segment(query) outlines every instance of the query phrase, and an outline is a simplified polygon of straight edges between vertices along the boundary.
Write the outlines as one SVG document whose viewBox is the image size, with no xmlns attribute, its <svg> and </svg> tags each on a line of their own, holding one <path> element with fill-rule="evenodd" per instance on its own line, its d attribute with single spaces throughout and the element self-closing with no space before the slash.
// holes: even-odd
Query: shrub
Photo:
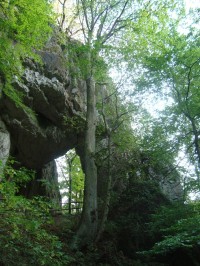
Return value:
<svg viewBox="0 0 200 266">
<path fill-rule="evenodd" d="M 47 226 L 53 222 L 50 215 L 50 204 L 43 199 L 39 197 L 31 199 L 27 199 L 21 196 L 17 196 L 18 186 L 24 184 L 33 177 L 34 173 L 24 168 L 17 170 L 13 169 L 11 164 L 5 169 L 5 174 L 0 184 L 1 197 L 0 204 L 0 217 L 1 215 L 0 224 L 0 264 L 7 266 L 43 265 L 47 266 L 53 265 L 58 266 L 65 265 L 69 265 L 71 258 L 65 254 L 62 249 L 62 244 L 59 240 L 58 237 L 47 231 Z"/>
</svg>

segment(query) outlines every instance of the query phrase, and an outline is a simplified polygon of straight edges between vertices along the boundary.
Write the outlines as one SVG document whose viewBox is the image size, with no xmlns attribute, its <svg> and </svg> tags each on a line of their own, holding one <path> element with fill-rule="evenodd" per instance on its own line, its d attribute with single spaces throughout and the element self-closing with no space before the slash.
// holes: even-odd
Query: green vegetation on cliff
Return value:
<svg viewBox="0 0 200 266">
<path fill-rule="evenodd" d="M 53 21 L 53 13 L 50 4 L 45 0 L 39 0 L 33 1 L 30 5 L 29 1 L 25 0 L 12 1 L 8 0 L 2 0 L 0 4 L 0 73 L 2 82 L 4 83 L 3 90 L 5 94 L 13 99 L 16 104 L 22 104 L 22 95 L 18 92 L 12 89 L 11 82 L 12 84 L 13 79 L 19 79 L 23 72 L 23 65 L 22 63 L 25 58 L 30 57 L 38 58 L 35 53 L 36 49 L 41 49 L 52 31 L 50 25 Z M 2 88 L 0 92 L 2 94 Z"/>
</svg>

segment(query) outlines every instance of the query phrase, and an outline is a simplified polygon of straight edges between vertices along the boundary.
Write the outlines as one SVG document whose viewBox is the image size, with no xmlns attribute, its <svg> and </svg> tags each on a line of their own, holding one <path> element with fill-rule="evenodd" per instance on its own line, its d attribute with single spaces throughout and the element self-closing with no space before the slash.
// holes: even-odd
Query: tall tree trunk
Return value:
<svg viewBox="0 0 200 266">
<path fill-rule="evenodd" d="M 106 194 L 104 200 L 104 207 L 98 230 L 97 236 L 96 237 L 95 242 L 98 242 L 105 228 L 105 226 L 108 216 L 110 203 L 111 195 L 112 182 L 111 167 L 111 138 L 112 130 L 109 126 L 106 116 L 105 109 L 105 97 L 104 93 L 106 90 L 107 89 L 103 87 L 104 85 L 102 86 L 101 90 L 102 96 L 102 107 L 101 111 L 104 123 L 106 135 L 107 135 L 107 148 L 108 152 L 107 163 L 107 181 Z"/>
<path fill-rule="evenodd" d="M 85 182 L 84 191 L 83 210 L 80 225 L 73 243 L 72 247 L 76 248 L 79 247 L 79 248 L 92 242 L 93 242 L 96 236 L 97 228 L 98 217 L 97 212 L 97 170 L 95 162 L 95 154 L 96 138 L 95 134 L 96 130 L 96 101 L 95 84 L 92 76 L 86 80 L 87 88 L 87 111 L 86 120 L 85 143 L 84 152 L 85 160 L 84 164 L 85 168 Z"/>
<path fill-rule="evenodd" d="M 108 163 L 108 171 L 107 182 L 106 195 L 104 201 L 104 207 L 102 216 L 98 230 L 97 236 L 95 240 L 95 242 L 98 242 L 103 232 L 104 231 L 108 216 L 110 204 L 111 194 L 112 183 L 111 168 L 111 135 L 109 131 L 107 138 L 108 142 L 108 159 L 107 157 Z M 107 127 L 107 133 L 109 129 Z"/>
</svg>

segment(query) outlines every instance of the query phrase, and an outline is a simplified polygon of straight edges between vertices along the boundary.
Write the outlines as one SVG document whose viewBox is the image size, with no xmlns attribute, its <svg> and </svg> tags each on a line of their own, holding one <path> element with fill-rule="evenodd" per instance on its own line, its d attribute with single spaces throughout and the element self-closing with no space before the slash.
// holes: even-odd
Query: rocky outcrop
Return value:
<svg viewBox="0 0 200 266">
<path fill-rule="evenodd" d="M 58 179 L 58 175 L 55 161 L 54 160 L 44 165 L 43 168 L 38 171 L 37 172 L 34 180 L 30 180 L 32 181 L 27 184 L 25 190 L 23 187 L 20 192 L 20 193 L 24 195 L 28 198 L 32 198 L 34 196 L 42 196 L 47 197 L 51 199 L 51 203 L 55 206 L 59 207 L 61 203 L 61 197 L 59 192 Z"/>
<path fill-rule="evenodd" d="M 159 185 L 160 189 L 162 192 L 166 197 L 168 199 L 171 201 L 183 201 L 184 199 L 184 193 L 183 188 L 181 182 L 181 177 L 179 173 L 173 165 L 169 165 L 167 166 L 160 162 L 160 168 L 158 169 L 154 169 L 149 164 L 147 173 L 149 178 L 156 181 Z"/>
<path fill-rule="evenodd" d="M 4 166 L 10 153 L 10 135 L 3 121 L 1 119 L 0 121 L 0 178 L 1 180 L 1 176 L 3 169 Z"/>
<path fill-rule="evenodd" d="M 62 155 L 67 151 L 77 145 L 79 132 L 76 129 L 75 123 L 84 123 L 84 113 L 85 107 L 83 99 L 85 99 L 83 87 L 81 89 L 73 87 L 66 67 L 64 54 L 57 44 L 52 44 L 52 46 L 48 46 L 47 51 L 40 52 L 44 65 L 42 67 L 30 60 L 25 61 L 25 71 L 21 80 L 15 79 L 13 82 L 13 87 L 24 95 L 24 102 L 30 109 L 17 106 L 9 97 L 5 96 L 1 99 L 1 117 L 10 132 L 12 145 L 11 154 L 26 167 L 38 170 L 42 168 L 44 164 Z M 55 48 L 58 51 L 54 52 Z"/>
<path fill-rule="evenodd" d="M 159 183 L 161 190 L 166 197 L 171 201 L 179 201 L 184 199 L 184 193 L 183 188 L 180 181 L 180 177 L 179 179 L 177 175 L 177 177 L 175 180 L 174 178 L 168 179 L 162 177 Z"/>
<path fill-rule="evenodd" d="M 49 42 L 44 50 L 38 52 L 42 60 L 43 65 L 29 59 L 24 62 L 25 71 L 21 79 L 15 77 L 12 84 L 14 89 L 23 95 L 24 106 L 17 104 L 9 97 L 1 94 L 2 86 L 0 82 L 0 160 L 4 166 L 8 155 L 13 155 L 23 166 L 36 171 L 36 180 L 32 181 L 24 194 L 29 197 L 36 195 L 41 195 L 50 197 L 59 202 L 59 197 L 56 168 L 53 160 L 65 154 L 70 149 L 75 148 L 81 160 L 84 170 L 83 135 L 85 121 L 86 99 L 86 90 L 85 83 L 77 78 L 76 73 L 76 66 L 67 57 L 67 51 L 64 52 L 53 37 Z M 164 178 L 164 175 L 157 178 L 158 174 L 154 173 L 164 193 L 172 200 L 180 198 L 182 191 L 177 179 L 170 181 Z M 107 175 L 100 164 L 99 173 L 98 191 L 102 198 L 106 190 L 107 180 Z M 115 167 L 116 175 L 120 173 L 123 177 L 126 171 L 122 171 L 123 163 Z M 145 169 L 143 160 L 142 159 L 137 167 Z M 127 158 L 123 156 L 119 161 L 127 163 Z M 51 191 L 47 188 L 50 183 Z M 57 190 L 51 190 L 54 186 Z M 113 157 L 114 162 L 117 158 Z M 147 175 L 151 172 L 149 169 Z M 138 169 L 138 173 L 142 170 Z"/>
<path fill-rule="evenodd" d="M 8 155 L 15 157 L 23 166 L 36 171 L 36 180 L 31 183 L 25 194 L 30 197 L 38 194 L 52 197 L 59 202 L 59 196 L 56 171 L 55 165 L 53 160 L 64 154 L 69 150 L 77 146 L 80 141 L 81 133 L 84 129 L 85 118 L 85 84 L 81 81 L 74 82 L 75 77 L 71 78 L 70 69 L 66 64 L 67 60 L 65 53 L 52 37 L 44 51 L 38 52 L 42 60 L 42 64 L 29 59 L 25 60 L 24 65 L 25 70 L 22 79 L 14 78 L 12 83 L 13 89 L 23 95 L 23 105 L 18 104 L 5 94 L 1 93 L 0 98 L 0 160 L 5 164 Z M 51 193 L 47 188 L 51 182 L 51 187 L 56 187 L 55 191 L 51 190 Z M 46 189 L 39 181 L 41 179 L 46 182 Z M 2 92 L 2 84 L 0 84 L 0 92 Z"/>
</svg>

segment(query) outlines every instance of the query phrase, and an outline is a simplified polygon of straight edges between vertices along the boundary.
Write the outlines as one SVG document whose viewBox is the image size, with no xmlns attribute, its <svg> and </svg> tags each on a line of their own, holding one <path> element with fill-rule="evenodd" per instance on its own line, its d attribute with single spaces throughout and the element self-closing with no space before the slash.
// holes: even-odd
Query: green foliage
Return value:
<svg viewBox="0 0 200 266">
<path fill-rule="evenodd" d="M 12 87 L 11 81 L 11 77 L 8 75 L 6 75 L 6 79 L 5 83 L 3 87 L 3 93 L 12 100 L 17 108 L 19 108 L 19 107 L 24 110 L 23 111 L 27 113 L 28 116 L 31 116 L 32 119 L 35 120 L 35 113 L 27 106 L 23 103 L 23 94 L 20 92 L 16 90 Z M 7 72 L 8 74 L 10 73 L 8 72 Z"/>
<path fill-rule="evenodd" d="M 34 173 L 24 168 L 20 168 L 19 170 L 15 170 L 9 165 L 6 169 L 0 184 L 0 213 L 1 217 L 0 222 L 0 251 L 1 255 L 0 260 L 1 265 L 9 266 L 14 265 L 22 266 L 31 265 L 55 265 L 59 266 L 64 265 L 68 265 L 71 258 L 62 252 L 62 245 L 57 236 L 54 235 L 47 230 L 52 223 L 52 219 L 50 215 L 50 210 L 51 206 L 41 198 L 39 197 L 28 200 L 21 196 L 17 196 L 18 186 L 24 184 L 33 177 Z M 10 163 L 14 163 L 13 159 Z"/>
<path fill-rule="evenodd" d="M 151 237 L 154 241 L 154 245 L 150 250 L 139 252 L 139 256 L 145 260 L 143 261 L 156 262 L 154 261 L 164 262 L 164 265 L 178 265 L 176 266 L 189 265 L 194 266 L 199 265 L 200 260 L 199 253 L 200 248 L 199 246 L 200 240 L 199 236 L 200 232 L 200 215 L 199 211 L 200 209 L 199 202 L 194 202 L 187 204 L 179 203 L 167 205 L 160 208 L 152 215 L 151 220 L 148 224 L 147 229 Z"/>
<path fill-rule="evenodd" d="M 67 207 L 70 204 L 69 201 L 71 202 L 71 208 L 76 207 L 78 212 L 82 207 L 83 203 L 83 199 L 84 181 L 85 177 L 82 168 L 79 156 L 76 154 L 75 150 L 71 150 L 66 154 L 65 159 L 65 164 L 61 167 L 63 167 L 62 173 L 64 178 L 59 184 L 59 186 L 61 190 L 61 194 L 62 198 L 67 197 Z"/>
<path fill-rule="evenodd" d="M 83 44 L 82 42 L 76 41 L 72 39 L 68 39 L 70 40 L 63 40 L 63 43 L 65 43 L 67 47 L 67 51 L 68 55 L 67 60 L 67 67 L 69 68 L 71 77 L 72 77 L 73 86 L 74 86 L 78 85 L 76 84 L 78 79 L 87 79 L 89 61 L 88 56 L 89 52 L 91 52 L 92 56 L 92 69 L 93 73 L 96 83 L 101 82 L 105 82 L 105 81 L 108 77 L 108 68 L 106 63 L 103 57 L 98 55 L 97 51 L 96 51 L 95 47 L 90 49 L 87 44 Z"/>
<path fill-rule="evenodd" d="M 43 0 L 41 1 L 37 0 L 30 4 L 28 0 L 22 0 L 14 1 L 2 0 L 0 7 L 0 22 L 1 40 L 0 47 L 1 69 L 0 67 L 2 73 L 17 70 L 18 74 L 18 66 L 16 63 L 20 63 L 20 57 L 26 57 L 30 54 L 33 55 L 33 48 L 38 49 L 42 47 L 45 41 L 48 37 L 51 31 L 49 24 L 51 22 L 53 22 L 52 17 L 52 13 L 51 8 L 47 1 Z"/>
<path fill-rule="evenodd" d="M 7 96 L 11 98 L 17 105 L 22 105 L 23 108 L 21 95 L 12 88 L 11 84 L 14 76 L 20 76 L 23 70 L 22 63 L 23 59 L 29 56 L 38 59 L 34 51 L 42 48 L 50 33 L 51 32 L 50 23 L 53 23 L 53 16 L 51 7 L 47 0 L 36 0 L 30 3 L 28 0 L 3 0 L 0 4 L 0 71 L 0 75 L 6 85 L 3 90 Z"/>
<path fill-rule="evenodd" d="M 83 117 L 77 116 L 69 117 L 65 116 L 67 117 L 63 117 L 63 125 L 68 126 L 66 127 L 70 129 L 68 130 L 75 132 L 79 133 L 79 132 L 84 130 L 85 126 L 85 119 Z"/>
<path fill-rule="evenodd" d="M 165 6 L 166 14 L 164 15 L 159 8 L 154 12 L 144 11 L 139 24 L 134 25 L 136 29 L 134 32 L 131 27 L 127 33 L 127 38 L 129 45 L 128 49 L 125 41 L 124 45 L 128 50 L 125 51 L 124 55 L 132 81 L 135 85 L 133 95 L 133 99 L 137 104 L 139 108 L 138 116 L 142 117 L 138 122 L 143 125 L 138 126 L 138 132 L 142 137 L 142 145 L 144 150 L 151 154 L 151 158 L 156 162 L 162 160 L 166 165 L 166 161 L 173 165 L 176 161 L 177 169 L 184 178 L 184 182 L 188 188 L 198 189 L 198 183 L 193 179 L 198 179 L 199 173 L 200 152 L 199 145 L 199 100 L 200 96 L 199 91 L 199 64 L 200 60 L 199 37 L 199 29 L 196 24 L 196 17 L 198 14 L 198 9 L 194 10 L 189 16 L 184 15 L 183 9 L 175 7 L 176 16 L 169 17 L 172 11 Z M 139 105 L 144 102 L 146 107 L 151 112 L 162 105 L 164 110 L 154 112 L 155 119 L 146 115 Z M 174 1 L 175 5 L 179 6 L 180 1 Z M 152 157 L 152 150 L 155 150 Z M 184 156 L 185 163 L 182 162 Z M 191 167 L 188 171 L 188 165 Z"/>
<path fill-rule="evenodd" d="M 168 207 L 162 207 L 157 213 L 152 216 L 153 221 L 149 224 L 151 232 L 155 235 L 159 233 L 162 237 L 161 241 L 157 242 L 153 247 L 148 253 L 153 254 L 164 254 L 174 252 L 181 248 L 186 252 L 196 246 L 199 246 L 200 240 L 200 206 L 199 202 L 194 202 L 184 205 L 182 204 L 172 205 Z"/>
<path fill-rule="evenodd" d="M 72 164 L 72 172 L 71 172 L 73 180 L 72 186 L 72 190 L 74 193 L 74 194 L 81 191 L 83 192 L 84 184 L 84 174 L 82 170 L 81 164 L 79 156 L 76 155 L 76 156 L 73 161 Z"/>
</svg>

